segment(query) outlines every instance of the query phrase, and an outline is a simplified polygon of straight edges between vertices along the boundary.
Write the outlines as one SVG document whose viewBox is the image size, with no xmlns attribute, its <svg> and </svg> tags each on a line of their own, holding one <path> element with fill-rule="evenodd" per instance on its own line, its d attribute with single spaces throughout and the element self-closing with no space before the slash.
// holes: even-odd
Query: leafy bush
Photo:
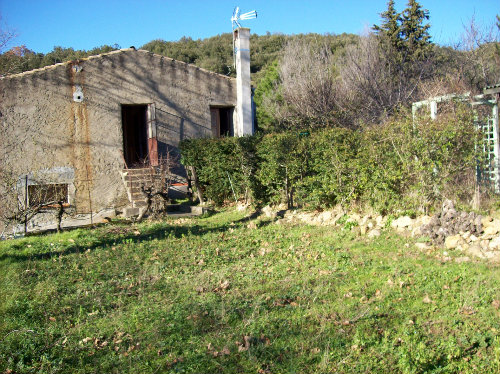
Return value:
<svg viewBox="0 0 500 374">
<path fill-rule="evenodd" d="M 286 200 L 288 207 L 293 207 L 295 192 L 300 185 L 308 169 L 308 142 L 302 138 L 298 132 L 288 132 L 286 133 L 274 134 L 268 135 L 263 137 L 261 142 L 257 146 L 257 152 L 260 162 L 257 172 L 257 178 L 265 189 L 265 196 L 268 202 L 280 203 Z"/>
<path fill-rule="evenodd" d="M 181 143 L 182 163 L 196 168 L 199 180 L 205 191 L 206 197 L 219 205 L 232 198 L 231 179 L 237 198 L 252 198 L 255 203 L 287 203 L 289 207 L 296 205 L 318 208 L 325 208 L 339 204 L 347 208 L 355 206 L 369 206 L 382 213 L 386 214 L 397 211 L 427 211 L 447 197 L 468 204 L 474 192 L 475 170 L 479 160 L 477 152 L 478 132 L 472 124 L 471 112 L 459 109 L 456 113 L 435 121 L 427 120 L 414 121 L 410 115 L 404 113 L 398 118 L 379 126 L 356 130 L 333 128 L 302 133 L 295 131 L 241 138 L 205 139 L 188 140 Z"/>
<path fill-rule="evenodd" d="M 237 197 L 248 196 L 253 192 L 259 189 L 255 187 L 255 173 L 256 163 L 254 145 L 259 137 L 250 137 L 234 138 L 229 137 L 218 139 L 191 139 L 181 142 L 182 164 L 195 167 L 200 184 L 203 188 L 206 197 L 221 206 L 226 200 L 233 198 L 233 190 Z"/>
</svg>

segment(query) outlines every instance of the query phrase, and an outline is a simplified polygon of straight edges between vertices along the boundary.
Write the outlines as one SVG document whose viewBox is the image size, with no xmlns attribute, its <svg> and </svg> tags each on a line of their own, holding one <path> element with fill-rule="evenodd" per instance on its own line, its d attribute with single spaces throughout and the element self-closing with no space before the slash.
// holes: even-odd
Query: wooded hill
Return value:
<svg viewBox="0 0 500 374">
<path fill-rule="evenodd" d="M 207 69 L 224 75 L 235 76 L 232 51 L 232 33 L 224 33 L 210 38 L 194 40 L 189 37 L 184 37 L 177 41 L 153 40 L 138 48 L 146 50 Z M 280 56 L 286 44 L 292 40 L 299 39 L 324 43 L 328 44 L 332 50 L 340 50 L 348 44 L 356 43 L 358 36 L 351 34 L 344 34 L 338 35 L 330 34 L 322 35 L 313 33 L 296 35 L 273 34 L 268 33 L 264 35 L 251 34 L 251 71 L 256 81 L 261 76 L 260 72 Z M 122 47 L 115 45 L 104 45 L 87 51 L 57 46 L 50 52 L 46 54 L 34 52 L 23 46 L 14 47 L 0 56 L 0 75 L 13 74 L 67 61 L 74 60 L 112 51 Z"/>
<path fill-rule="evenodd" d="M 452 93 L 481 93 L 484 87 L 500 82 L 500 19 L 486 31 L 472 20 L 455 46 L 440 46 L 433 43 L 429 30 L 429 13 L 415 0 L 409 0 L 406 9 L 396 12 L 394 1 L 390 0 L 386 11 L 382 12 L 380 25 L 374 25 L 370 34 L 362 36 L 350 34 L 303 34 L 293 35 L 271 34 L 251 36 L 251 70 L 257 108 L 257 119 L 260 130 L 279 131 L 289 128 L 345 127 L 352 128 L 383 122 L 403 107 L 409 107 L 412 102 L 430 97 Z M 229 76 L 234 76 L 231 33 L 225 33 L 210 38 L 195 40 L 185 36 L 178 41 L 153 40 L 140 48 Z M 120 47 L 106 45 L 87 51 L 58 47 L 46 55 L 34 52 L 23 46 L 13 48 L 0 56 L 0 75 L 16 73 L 56 63 L 111 51 Z"/>
</svg>

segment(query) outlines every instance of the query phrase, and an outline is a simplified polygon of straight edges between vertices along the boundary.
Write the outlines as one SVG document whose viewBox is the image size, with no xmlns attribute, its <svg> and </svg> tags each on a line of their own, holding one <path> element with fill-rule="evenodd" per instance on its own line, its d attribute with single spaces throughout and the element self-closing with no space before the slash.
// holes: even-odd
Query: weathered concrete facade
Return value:
<svg viewBox="0 0 500 374">
<path fill-rule="evenodd" d="M 73 62 L 60 64 L 0 79 L 0 128 L 1 134 L 0 171 L 7 171 L 18 178 L 21 186 L 24 180 L 34 180 L 41 175 L 50 183 L 68 183 L 69 200 L 81 213 L 125 206 L 128 202 L 127 194 L 120 174 L 128 161 L 125 146 L 127 135 L 132 151 L 136 140 L 133 133 L 126 135 L 124 121 L 133 122 L 142 110 L 146 113 L 148 155 L 165 153 L 169 148 L 174 150 L 182 139 L 214 135 L 213 112 L 219 108 L 229 109 L 233 119 L 231 126 L 238 127 L 236 80 L 149 52 L 130 48 Z"/>
</svg>

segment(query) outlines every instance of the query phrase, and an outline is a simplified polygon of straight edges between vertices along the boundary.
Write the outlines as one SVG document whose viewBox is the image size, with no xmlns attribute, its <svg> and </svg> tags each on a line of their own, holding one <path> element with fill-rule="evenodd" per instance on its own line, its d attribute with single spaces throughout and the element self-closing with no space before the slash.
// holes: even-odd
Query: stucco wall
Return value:
<svg viewBox="0 0 500 374">
<path fill-rule="evenodd" d="M 181 139 L 211 135 L 210 105 L 236 105 L 236 85 L 235 80 L 187 64 L 139 50 L 127 49 L 89 58 L 78 62 L 61 64 L 0 79 L 0 121 L 1 129 L 0 170 L 6 171 L 19 178 L 26 174 L 46 169 L 65 167 L 74 169 L 75 204 L 79 212 L 89 212 L 91 202 L 93 211 L 126 205 L 128 201 L 120 174 L 124 165 L 121 108 L 121 104 L 155 104 L 159 150 L 176 147 Z M 80 103 L 77 96 L 84 96 Z"/>
</svg>

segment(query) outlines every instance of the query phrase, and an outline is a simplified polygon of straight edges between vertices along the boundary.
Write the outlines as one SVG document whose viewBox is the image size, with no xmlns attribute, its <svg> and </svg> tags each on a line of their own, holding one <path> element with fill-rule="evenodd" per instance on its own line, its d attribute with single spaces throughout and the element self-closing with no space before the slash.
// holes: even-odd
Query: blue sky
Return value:
<svg viewBox="0 0 500 374">
<path fill-rule="evenodd" d="M 55 46 L 70 47 L 77 49 L 89 49 L 106 44 L 110 45 L 117 44 L 124 48 L 131 46 L 139 47 L 153 39 L 176 40 L 185 35 L 195 39 L 208 37 L 231 31 L 230 18 L 235 5 L 239 5 L 243 12 L 257 9 L 258 19 L 242 22 L 243 26 L 251 28 L 252 33 L 262 34 L 278 32 L 292 34 L 313 32 L 320 33 L 361 33 L 375 23 L 380 21 L 379 13 L 386 9 L 387 0 L 298 0 L 236 1 L 220 0 L 215 1 L 175 0 L 92 0 L 75 1 L 49 0 L 0 0 L 0 12 L 3 22 L 16 32 L 17 36 L 11 45 L 24 45 L 37 52 L 47 53 Z M 421 4 L 430 11 L 431 34 L 435 42 L 447 45 L 455 42 L 473 15 L 478 23 L 485 26 L 494 24 L 496 14 L 500 14 L 500 0 L 420 0 Z M 400 11 L 406 6 L 406 0 L 396 0 L 396 7 Z"/>
</svg>

